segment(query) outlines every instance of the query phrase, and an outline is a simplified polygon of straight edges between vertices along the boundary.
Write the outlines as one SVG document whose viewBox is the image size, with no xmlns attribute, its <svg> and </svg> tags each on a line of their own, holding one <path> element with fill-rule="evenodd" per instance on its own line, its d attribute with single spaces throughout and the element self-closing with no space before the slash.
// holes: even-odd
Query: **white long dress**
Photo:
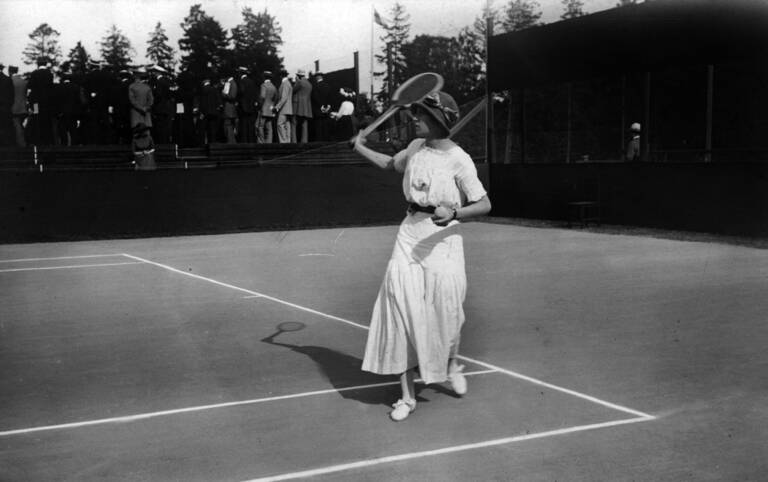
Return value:
<svg viewBox="0 0 768 482">
<path fill-rule="evenodd" d="M 400 226 L 394 248 L 373 309 L 362 369 L 376 374 L 399 374 L 417 366 L 425 383 L 438 383 L 446 380 L 448 359 L 458 353 L 461 329 L 465 319 L 463 307 L 466 291 L 466 277 L 462 235 L 459 230 L 460 223 L 454 220 L 446 226 L 436 226 L 429 213 L 415 212 L 407 215 Z M 470 156 L 457 145 L 444 152 L 426 146 L 424 139 L 417 139 L 395 156 L 395 169 L 403 173 L 403 189 L 407 202 L 426 206 L 448 205 L 457 207 L 469 202 L 479 201 L 486 194 Z"/>
</svg>

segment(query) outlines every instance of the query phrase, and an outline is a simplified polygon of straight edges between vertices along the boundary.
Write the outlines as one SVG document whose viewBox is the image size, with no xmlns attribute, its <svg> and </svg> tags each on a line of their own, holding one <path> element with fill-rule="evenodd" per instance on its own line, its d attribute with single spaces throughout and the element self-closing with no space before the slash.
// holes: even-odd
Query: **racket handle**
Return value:
<svg viewBox="0 0 768 482">
<path fill-rule="evenodd" d="M 399 105 L 393 105 L 386 111 L 363 130 L 360 134 L 364 137 L 367 137 L 369 135 L 379 126 L 389 118 L 403 107 Z"/>
</svg>

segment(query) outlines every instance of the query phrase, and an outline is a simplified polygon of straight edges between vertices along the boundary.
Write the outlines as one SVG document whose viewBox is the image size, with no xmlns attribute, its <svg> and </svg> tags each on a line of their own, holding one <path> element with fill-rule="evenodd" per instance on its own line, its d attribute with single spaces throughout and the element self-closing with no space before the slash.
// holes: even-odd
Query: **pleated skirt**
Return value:
<svg viewBox="0 0 768 482">
<path fill-rule="evenodd" d="M 459 223 L 455 221 L 444 227 L 436 226 L 428 213 L 410 213 L 401 223 L 393 251 L 373 309 L 362 369 L 376 374 L 399 374 L 417 366 L 425 383 L 438 383 L 446 380 L 448 360 L 458 354 L 461 330 L 465 320 L 463 305 L 466 294 L 466 277 L 463 244 Z"/>
</svg>

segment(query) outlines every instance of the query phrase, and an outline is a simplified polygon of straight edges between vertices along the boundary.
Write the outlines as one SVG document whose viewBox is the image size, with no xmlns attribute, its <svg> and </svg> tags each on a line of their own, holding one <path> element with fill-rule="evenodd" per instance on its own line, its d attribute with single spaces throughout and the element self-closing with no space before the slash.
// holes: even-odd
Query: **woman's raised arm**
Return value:
<svg viewBox="0 0 768 482">
<path fill-rule="evenodd" d="M 373 150 L 365 146 L 366 139 L 358 133 L 355 140 L 353 149 L 373 164 L 382 169 L 394 169 L 394 157 Z"/>
</svg>

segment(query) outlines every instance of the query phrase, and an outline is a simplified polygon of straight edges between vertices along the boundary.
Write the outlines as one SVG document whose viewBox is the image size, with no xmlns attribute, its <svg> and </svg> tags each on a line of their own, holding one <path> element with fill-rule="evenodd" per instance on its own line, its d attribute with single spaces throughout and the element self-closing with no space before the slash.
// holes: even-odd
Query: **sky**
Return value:
<svg viewBox="0 0 768 482">
<path fill-rule="evenodd" d="M 288 71 L 293 72 L 300 68 L 314 71 L 314 61 L 319 60 L 321 70 L 329 71 L 353 67 L 353 51 L 359 51 L 361 76 L 361 91 L 370 90 L 371 32 L 373 27 L 374 41 L 373 49 L 377 54 L 383 45 L 378 37 L 384 32 L 378 26 L 372 26 L 372 8 L 387 19 L 395 0 L 68 0 L 0 0 L 0 62 L 9 65 L 19 65 L 21 73 L 33 68 L 24 64 L 22 52 L 30 40 L 28 36 L 40 23 L 47 23 L 60 32 L 59 42 L 64 57 L 80 40 L 91 56 L 99 57 L 99 42 L 114 23 L 129 39 L 135 51 L 134 63 L 145 63 L 146 43 L 157 22 L 161 22 L 173 47 L 178 51 L 178 41 L 182 34 L 180 24 L 193 4 L 200 3 L 204 11 L 218 21 L 224 29 L 231 29 L 242 21 L 241 9 L 249 6 L 255 13 L 267 9 L 282 28 L 283 44 L 279 52 Z M 464 27 L 472 24 L 488 1 L 496 8 L 502 8 L 508 0 L 399 0 L 410 16 L 411 38 L 421 34 L 453 36 Z M 563 10 L 562 0 L 539 0 L 545 23 L 557 21 Z M 612 8 L 619 0 L 583 0 L 586 13 Z"/>
</svg>

